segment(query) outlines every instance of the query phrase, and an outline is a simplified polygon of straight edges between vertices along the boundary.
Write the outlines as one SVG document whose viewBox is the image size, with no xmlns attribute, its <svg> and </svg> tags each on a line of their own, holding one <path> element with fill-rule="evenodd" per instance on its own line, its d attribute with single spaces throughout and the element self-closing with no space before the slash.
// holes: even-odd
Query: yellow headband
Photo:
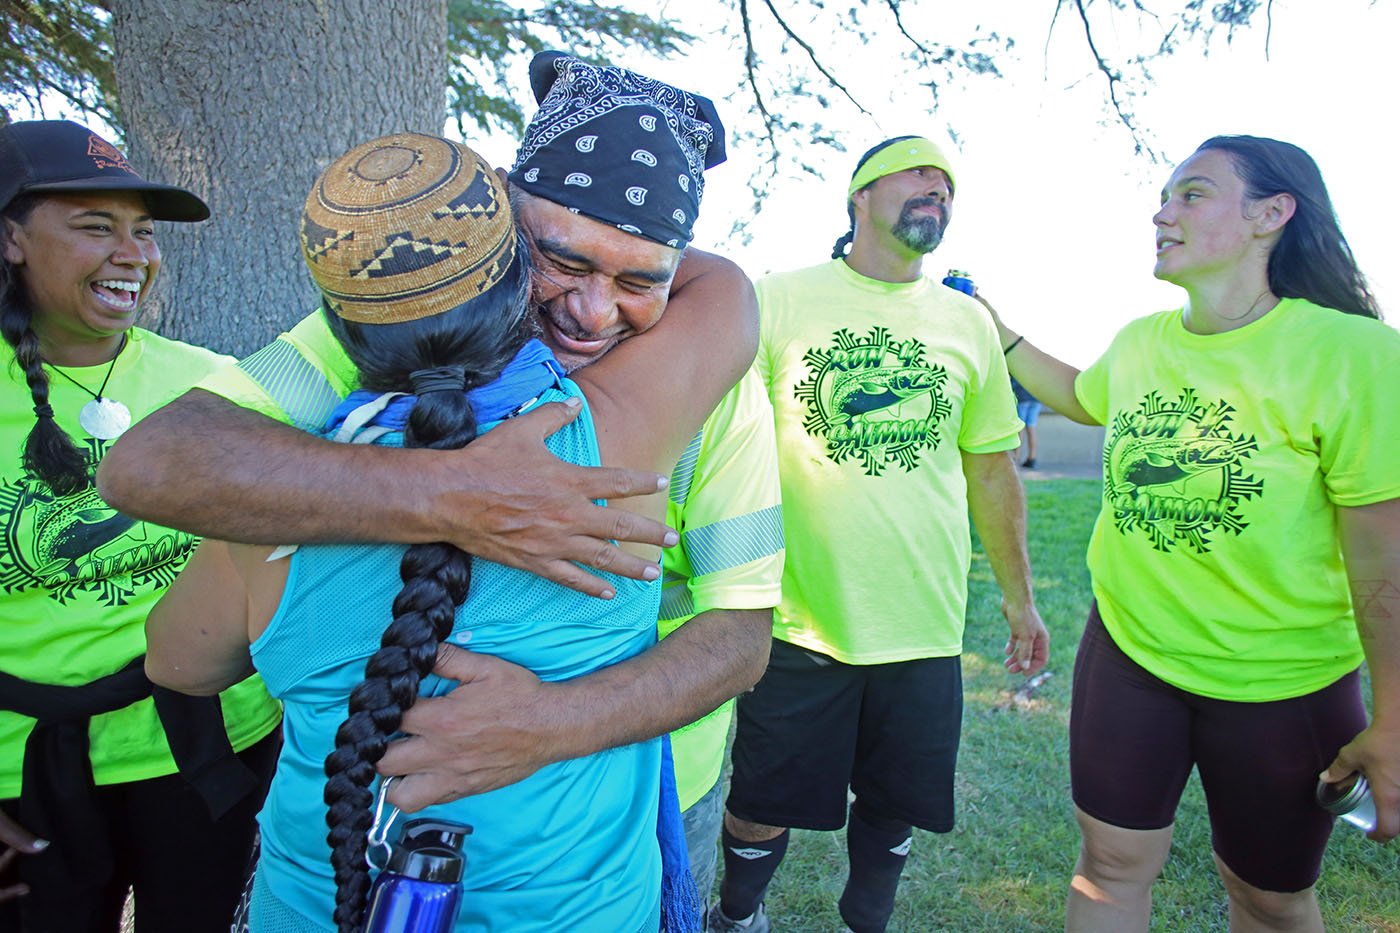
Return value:
<svg viewBox="0 0 1400 933">
<path fill-rule="evenodd" d="M 857 170 L 848 188 L 848 197 L 881 177 L 911 168 L 923 166 L 933 166 L 942 170 L 948 177 L 950 189 L 955 187 L 954 174 L 949 161 L 937 145 L 929 140 L 921 137 L 916 137 L 893 142 L 869 157 Z"/>
</svg>

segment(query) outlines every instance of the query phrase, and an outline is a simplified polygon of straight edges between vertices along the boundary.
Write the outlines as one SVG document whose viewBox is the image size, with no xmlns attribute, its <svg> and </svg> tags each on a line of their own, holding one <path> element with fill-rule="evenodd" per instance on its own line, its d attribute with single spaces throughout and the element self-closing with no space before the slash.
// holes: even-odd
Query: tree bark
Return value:
<svg viewBox="0 0 1400 933">
<path fill-rule="evenodd" d="M 187 187 L 210 204 L 212 219 L 201 224 L 163 224 L 158 234 L 166 259 L 141 323 L 168 336 L 241 356 L 257 349 L 313 308 L 317 298 L 301 258 L 298 231 L 301 207 L 318 172 L 355 144 L 389 133 L 405 130 L 441 134 L 446 113 L 446 0 L 112 0 L 113 52 L 129 157 L 144 177 Z"/>
</svg>

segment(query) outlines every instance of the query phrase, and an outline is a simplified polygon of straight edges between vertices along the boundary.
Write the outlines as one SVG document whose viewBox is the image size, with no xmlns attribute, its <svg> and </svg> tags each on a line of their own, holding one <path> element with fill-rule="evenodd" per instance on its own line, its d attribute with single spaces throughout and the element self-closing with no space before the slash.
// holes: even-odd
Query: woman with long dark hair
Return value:
<svg viewBox="0 0 1400 933">
<path fill-rule="evenodd" d="M 193 193 L 143 180 L 114 146 L 84 127 L 67 121 L 32 121 L 0 126 L 0 327 L 9 356 L 0 379 L 0 444 L 0 613 L 0 842 L 13 849 L 0 858 L 0 901 L 0 930 L 117 931 L 128 892 L 135 892 L 137 931 L 214 931 L 228 928 L 254 836 L 253 817 L 275 760 L 279 710 L 256 678 L 231 684 L 217 702 L 154 689 L 142 672 L 145 618 L 196 545 L 192 535 L 129 518 L 106 505 L 93 486 L 92 473 L 115 438 L 131 423 L 184 392 L 228 359 L 133 326 L 161 263 L 154 221 L 203 221 L 209 210 Z"/>
<path fill-rule="evenodd" d="M 528 574 L 471 557 L 449 544 L 301 546 L 289 560 L 268 560 L 270 549 L 205 542 L 175 590 L 151 617 L 148 667 L 156 680 L 185 690 L 211 690 L 255 665 L 287 708 L 287 746 L 263 814 L 263 850 L 252 896 L 251 927 L 283 931 L 360 928 L 370 874 L 366 865 L 375 764 L 420 691 L 441 692 L 452 686 L 428 676 L 442 642 L 505 657 L 547 682 L 572 678 L 637 653 L 653 642 L 660 584 L 613 578 L 617 596 L 605 604 Z M 751 302 L 705 322 L 670 314 L 569 380 L 544 345 L 528 337 L 528 252 L 516 235 L 503 183 L 469 148 L 434 137 L 405 133 L 361 145 L 332 164 L 313 187 L 301 224 L 304 251 L 332 331 L 358 369 L 362 388 L 343 403 L 326 430 L 337 441 L 449 449 L 463 446 L 494 423 L 549 400 L 584 405 L 583 415 L 547 440 L 557 457 L 583 464 L 622 464 L 667 472 L 715 403 L 752 360 L 753 340 L 705 341 L 714 328 L 753 335 L 756 320 Z M 655 929 L 661 909 L 661 863 L 656 842 L 661 744 L 653 741 L 555 763 L 514 784 L 422 813 L 473 825 L 459 930 Z M 680 251 L 589 220 L 592 236 L 632 252 L 629 263 L 674 268 Z M 664 501 L 618 505 L 660 518 Z M 231 610 L 211 615 L 210 602 Z"/>
<path fill-rule="evenodd" d="M 1167 857 L 1178 800 L 1193 765 L 1199 772 L 1209 806 L 1214 855 L 1228 894 L 1232 930 L 1322 930 L 1313 888 L 1334 819 L 1313 800 L 1317 782 L 1342 783 L 1359 771 L 1370 783 L 1379 816 L 1372 838 L 1383 841 L 1400 833 L 1400 428 L 1393 390 L 1400 363 L 1400 334 L 1384 324 L 1341 231 L 1319 170 L 1303 149 L 1271 139 L 1226 135 L 1207 140 L 1170 176 L 1156 216 L 1156 277 L 1185 289 L 1184 306 L 1129 323 L 1099 360 L 1081 373 L 1000 326 L 1011 374 L 1054 409 L 1080 422 L 1106 425 L 1103 505 L 1088 551 L 1095 599 L 1076 663 L 1071 722 L 1072 787 L 1083 842 L 1068 896 L 1068 929 L 1146 930 L 1153 885 Z M 1365 659 L 1372 679 L 1373 711 L 1368 725 L 1357 670 Z"/>
</svg>

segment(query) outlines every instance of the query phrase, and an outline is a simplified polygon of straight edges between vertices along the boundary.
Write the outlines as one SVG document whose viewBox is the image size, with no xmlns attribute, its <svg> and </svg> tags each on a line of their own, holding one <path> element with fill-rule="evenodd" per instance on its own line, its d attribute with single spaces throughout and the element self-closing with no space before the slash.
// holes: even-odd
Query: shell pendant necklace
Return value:
<svg viewBox="0 0 1400 933">
<path fill-rule="evenodd" d="M 129 341 L 124 333 L 120 345 L 110 364 L 99 389 L 95 392 L 80 383 L 53 363 L 45 361 L 47 366 L 93 397 L 80 409 L 79 424 L 92 437 L 103 440 L 111 440 L 120 436 L 131 425 L 131 414 L 126 405 L 119 401 L 104 397 L 104 393 L 117 361 Z"/>
</svg>

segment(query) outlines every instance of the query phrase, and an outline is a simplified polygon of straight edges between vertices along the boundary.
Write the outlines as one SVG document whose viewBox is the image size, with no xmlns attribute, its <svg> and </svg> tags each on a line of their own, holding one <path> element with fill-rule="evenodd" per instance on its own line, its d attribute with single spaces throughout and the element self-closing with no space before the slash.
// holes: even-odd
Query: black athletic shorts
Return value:
<svg viewBox="0 0 1400 933">
<path fill-rule="evenodd" d="M 738 699 L 736 736 L 732 752 L 733 772 L 727 810 L 739 819 L 775 826 L 834 831 L 845 824 L 849 788 L 873 813 L 936 832 L 949 832 L 954 825 L 953 782 L 961 726 L 962 690 L 959 656 L 870 665 L 851 665 L 774 639 L 767 672 L 752 691 Z"/>
<path fill-rule="evenodd" d="M 1075 805 L 1093 818 L 1126 829 L 1149 830 L 1170 827 L 1193 764 L 1199 771 L 1209 810 L 1214 851 L 1246 883 L 1267 891 L 1294 892 L 1309 888 L 1316 880 L 1334 819 L 1314 802 L 1317 777 L 1341 748 L 1367 725 L 1356 671 L 1309 695 L 1270 702 L 1232 702 L 1201 697 L 1163 682 L 1124 654 L 1105 629 L 1095 606 L 1091 610 L 1075 663 L 1070 730 L 1071 781 Z"/>
</svg>

